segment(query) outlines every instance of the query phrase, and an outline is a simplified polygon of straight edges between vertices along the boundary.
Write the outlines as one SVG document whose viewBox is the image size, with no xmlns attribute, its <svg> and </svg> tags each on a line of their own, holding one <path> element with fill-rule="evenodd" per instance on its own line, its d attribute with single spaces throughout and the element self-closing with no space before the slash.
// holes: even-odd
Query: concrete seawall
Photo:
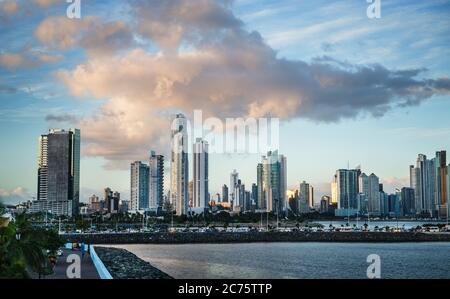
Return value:
<svg viewBox="0 0 450 299">
<path fill-rule="evenodd" d="M 203 243 L 242 243 L 265 242 L 376 242 L 380 243 L 405 242 L 450 242 L 450 233 L 425 233 L 403 232 L 398 233 L 382 232 L 270 232 L 248 233 L 225 233 L 140 233 L 100 234 L 66 234 L 61 236 L 68 242 L 84 242 L 88 244 L 180 244 Z"/>
</svg>

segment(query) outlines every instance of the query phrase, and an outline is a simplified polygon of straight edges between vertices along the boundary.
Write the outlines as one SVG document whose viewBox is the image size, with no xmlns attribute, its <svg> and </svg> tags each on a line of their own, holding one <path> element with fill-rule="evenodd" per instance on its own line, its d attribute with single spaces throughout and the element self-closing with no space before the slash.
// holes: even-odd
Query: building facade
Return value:
<svg viewBox="0 0 450 299">
<path fill-rule="evenodd" d="M 162 208 L 164 199 L 164 156 L 160 155 L 157 155 L 155 151 L 150 151 L 149 162 L 149 209 L 155 209 Z"/>
<path fill-rule="evenodd" d="M 204 209 L 208 207 L 209 195 L 209 163 L 208 148 L 208 144 L 204 139 L 198 138 L 193 146 L 193 206 L 196 208 L 200 208 Z"/>
<path fill-rule="evenodd" d="M 182 114 L 177 114 L 172 123 L 171 130 L 171 139 L 172 143 L 171 148 L 171 183 L 170 194 L 171 198 L 170 200 L 175 210 L 177 215 L 186 215 L 188 210 L 189 200 L 188 195 L 189 173 L 188 146 L 188 141 L 187 122 L 186 117 Z"/>
<path fill-rule="evenodd" d="M 140 161 L 136 161 L 131 164 L 131 181 L 130 188 L 131 192 L 130 196 L 131 206 L 131 210 L 136 211 L 149 209 L 149 167 L 145 164 Z"/>
<path fill-rule="evenodd" d="M 80 129 L 71 129 L 67 131 L 59 129 L 51 129 L 48 134 L 40 136 L 39 142 L 38 159 L 38 167 L 37 200 L 33 204 L 32 210 L 36 212 L 41 211 L 50 212 L 57 215 L 74 216 L 78 214 L 79 200 L 80 164 Z"/>
</svg>

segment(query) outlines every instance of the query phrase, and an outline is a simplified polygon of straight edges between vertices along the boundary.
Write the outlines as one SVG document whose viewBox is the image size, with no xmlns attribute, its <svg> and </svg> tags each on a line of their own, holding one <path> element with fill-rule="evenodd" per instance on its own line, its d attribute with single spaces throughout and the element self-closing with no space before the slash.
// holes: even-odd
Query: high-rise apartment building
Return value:
<svg viewBox="0 0 450 299">
<path fill-rule="evenodd" d="M 34 202 L 31 209 L 32 212 L 46 211 L 58 215 L 73 216 L 78 214 L 80 179 L 80 129 L 71 129 L 67 131 L 59 129 L 51 129 L 48 134 L 39 137 L 38 167 L 37 200 Z"/>
<path fill-rule="evenodd" d="M 236 200 L 235 202 L 237 190 L 236 189 L 237 183 L 238 185 L 239 176 L 238 172 L 236 170 L 232 170 L 234 171 L 230 174 L 230 179 L 229 194 L 230 194 L 229 198 L 233 205 L 236 205 Z"/>
<path fill-rule="evenodd" d="M 448 195 L 447 182 L 447 176 L 446 151 L 436 151 L 435 164 L 435 210 L 438 211 L 440 217 L 446 217 L 447 211 L 447 199 Z"/>
<path fill-rule="evenodd" d="M 335 188 L 334 195 L 338 204 L 338 209 L 357 209 L 358 207 L 357 199 L 358 191 L 358 178 L 361 170 L 355 169 L 350 170 L 348 169 L 341 169 L 337 170 L 333 180 L 332 186 Z"/>
<path fill-rule="evenodd" d="M 172 144 L 171 149 L 171 189 L 170 187 L 171 202 L 175 209 L 177 215 L 183 215 L 187 214 L 189 202 L 188 195 L 189 173 L 188 146 L 188 141 L 187 122 L 186 117 L 182 114 L 177 114 L 172 123 L 171 130 L 171 140 Z"/>
<path fill-rule="evenodd" d="M 164 156 L 155 154 L 155 151 L 150 151 L 149 164 L 149 208 L 154 209 L 163 208 L 164 192 Z"/>
<path fill-rule="evenodd" d="M 266 208 L 266 205 L 265 194 L 263 191 L 263 164 L 261 163 L 260 162 L 257 166 L 257 190 L 258 188 L 257 197 L 257 205 L 258 209 L 263 210 L 267 209 Z"/>
<path fill-rule="evenodd" d="M 273 212 L 280 215 L 286 206 L 287 200 L 287 166 L 286 157 L 278 154 L 278 151 L 269 151 L 266 156 L 262 156 L 262 197 L 265 201 L 266 210 L 269 212 Z"/>
<path fill-rule="evenodd" d="M 411 179 L 410 177 L 411 186 L 415 191 L 415 209 L 417 214 L 423 214 L 432 215 L 433 211 L 435 211 L 435 182 L 436 178 L 435 165 L 435 159 L 428 160 L 426 155 L 420 154 L 419 153 L 416 164 L 416 167 L 410 165 L 410 171 Z"/>
<path fill-rule="evenodd" d="M 198 138 L 193 146 L 193 207 L 198 208 L 207 208 L 209 203 L 209 180 L 208 175 L 209 169 L 208 144 L 204 139 Z"/>
<path fill-rule="evenodd" d="M 359 208 L 363 212 L 368 212 L 372 214 L 380 214 L 381 212 L 380 192 L 379 187 L 379 179 L 373 172 L 369 177 L 363 172 L 359 177 L 359 184 L 358 182 L 359 193 L 365 194 L 364 195 L 365 202 L 361 202 Z"/>
<path fill-rule="evenodd" d="M 144 210 L 149 209 L 149 166 L 145 164 L 140 161 L 136 161 L 131 164 L 131 194 L 130 198 L 131 204 L 131 210 L 135 211 L 140 210 Z"/>
<path fill-rule="evenodd" d="M 222 202 L 229 202 L 229 189 L 227 185 L 225 183 L 222 187 Z"/>
</svg>

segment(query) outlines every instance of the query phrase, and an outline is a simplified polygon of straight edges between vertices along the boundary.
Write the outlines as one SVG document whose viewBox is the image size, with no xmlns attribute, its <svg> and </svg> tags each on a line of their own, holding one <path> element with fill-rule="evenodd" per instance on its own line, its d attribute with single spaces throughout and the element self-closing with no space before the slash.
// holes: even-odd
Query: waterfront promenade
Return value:
<svg viewBox="0 0 450 299">
<path fill-rule="evenodd" d="M 43 279 L 68 279 L 66 272 L 71 263 L 67 263 L 67 257 L 72 254 L 75 254 L 79 256 L 81 260 L 81 264 L 80 268 L 81 274 L 81 279 L 101 279 L 93 263 L 90 255 L 86 253 L 82 259 L 81 255 L 81 251 L 77 250 L 66 249 L 62 249 L 63 253 L 61 257 L 59 255 L 57 263 L 54 270 L 54 274 L 40 278 Z M 38 277 L 33 277 L 34 279 L 38 279 Z"/>
<path fill-rule="evenodd" d="M 374 243 L 411 242 L 450 242 L 450 233 L 428 233 L 406 232 L 260 232 L 238 233 L 225 232 L 195 233 L 188 232 L 186 233 L 104 233 L 82 234 L 65 234 L 61 236 L 68 242 L 83 242 L 91 244 L 179 244 L 202 243 L 243 243 L 266 242 L 363 242 Z"/>
</svg>

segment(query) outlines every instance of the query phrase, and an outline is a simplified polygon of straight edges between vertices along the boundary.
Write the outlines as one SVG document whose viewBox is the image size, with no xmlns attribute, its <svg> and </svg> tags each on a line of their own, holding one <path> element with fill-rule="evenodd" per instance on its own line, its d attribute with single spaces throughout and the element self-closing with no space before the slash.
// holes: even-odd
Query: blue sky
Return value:
<svg viewBox="0 0 450 299">
<path fill-rule="evenodd" d="M 171 13 L 154 1 L 148 6 L 137 0 L 112 5 L 109 1 L 82 1 L 82 19 L 73 27 L 64 20 L 54 20 L 48 28 L 43 25 L 45 20 L 57 17 L 65 18 L 66 1 L 32 1 L 0 1 L 0 134 L 2 142 L 0 149 L 0 197 L 6 200 L 21 200 L 35 195 L 36 184 L 37 138 L 51 127 L 81 127 L 84 135 L 81 184 L 84 201 L 90 193 L 99 193 L 107 186 L 122 192 L 124 198 L 129 197 L 129 172 L 126 167 L 133 160 L 145 159 L 145 153 L 152 147 L 164 152 L 164 139 L 161 135 L 163 121 L 157 117 L 178 109 L 187 113 L 200 106 L 208 113 L 220 117 L 220 111 L 200 99 L 208 92 L 200 88 L 198 103 L 184 103 L 192 94 L 178 94 L 155 109 L 144 103 L 147 96 L 145 86 L 128 80 L 124 69 L 140 59 L 151 67 L 167 68 L 166 77 L 176 81 L 169 72 L 178 67 L 153 61 L 156 54 L 169 57 L 173 48 L 195 54 L 199 65 L 209 66 L 202 53 L 220 53 L 220 62 L 212 61 L 227 79 L 229 72 L 236 74 L 232 64 L 222 64 L 231 50 L 219 40 L 229 38 L 221 30 L 236 30 L 235 39 L 251 47 L 252 39 L 246 34 L 257 31 L 266 45 L 261 44 L 256 36 L 254 53 L 247 60 L 270 49 L 276 54 L 261 54 L 283 70 L 298 67 L 298 61 L 306 63 L 305 69 L 316 75 L 318 58 L 326 58 L 320 65 L 322 71 L 336 79 L 336 69 L 331 67 L 333 61 L 343 66 L 338 75 L 351 78 L 345 95 L 351 97 L 352 82 L 366 74 L 364 66 L 381 65 L 390 74 L 403 70 L 419 70 L 416 77 L 404 76 L 402 80 L 415 80 L 412 87 L 386 96 L 395 86 L 386 85 L 380 95 L 357 95 L 348 101 L 380 101 L 380 106 L 365 102 L 349 114 L 340 107 L 334 111 L 333 104 L 315 96 L 323 91 L 312 90 L 307 93 L 313 99 L 306 107 L 311 109 L 306 112 L 294 104 L 295 113 L 280 110 L 281 127 L 280 151 L 288 158 L 288 185 L 294 189 L 302 179 L 311 182 L 320 194 L 329 193 L 329 184 L 336 169 L 360 164 L 365 172 L 374 172 L 387 184 L 388 190 L 408 184 L 408 166 L 414 163 L 418 152 L 433 156 L 435 151 L 450 148 L 450 99 L 448 81 L 450 74 L 450 1 L 381 1 L 381 19 L 370 19 L 366 17 L 367 1 L 271 1 L 237 0 L 225 7 L 210 0 L 198 1 L 205 9 L 174 24 Z M 247 186 L 256 181 L 256 167 L 261 155 L 211 155 L 210 190 L 217 192 L 222 184 L 229 182 L 229 173 L 236 167 Z M 265 91 L 274 97 L 261 103 L 275 102 L 282 105 L 297 94 L 302 98 L 302 85 L 299 81 L 299 87 L 270 85 Z M 223 90 L 224 100 L 230 107 L 229 113 L 249 113 L 234 99 L 228 97 L 230 90 Z M 413 98 L 417 81 L 424 87 L 416 93 L 431 92 L 413 104 L 403 105 L 405 99 Z M 197 71 L 195 64 L 180 60 L 184 80 Z M 258 81 L 251 82 L 249 97 L 260 96 Z M 152 6 L 163 10 L 156 23 L 152 23 Z M 153 82 L 152 73 L 143 72 L 139 77 Z M 121 73 L 119 80 L 111 76 L 106 82 L 105 74 Z M 11 2 L 17 2 L 17 9 L 4 9 Z M 104 69 L 104 73 L 89 70 L 88 66 Z M 62 32 L 48 29 L 59 23 Z M 162 24 L 167 31 L 161 36 L 158 28 Z M 276 73 L 269 78 L 287 78 Z M 179 28 L 183 28 L 180 39 L 176 39 Z M 345 97 L 334 106 L 345 105 Z M 216 17 L 223 21 L 210 21 L 211 16 Z M 436 86 L 439 82 L 445 86 L 439 90 Z M 132 9 L 143 6 L 140 13 Z M 170 186 L 168 176 L 165 185 Z"/>
</svg>

